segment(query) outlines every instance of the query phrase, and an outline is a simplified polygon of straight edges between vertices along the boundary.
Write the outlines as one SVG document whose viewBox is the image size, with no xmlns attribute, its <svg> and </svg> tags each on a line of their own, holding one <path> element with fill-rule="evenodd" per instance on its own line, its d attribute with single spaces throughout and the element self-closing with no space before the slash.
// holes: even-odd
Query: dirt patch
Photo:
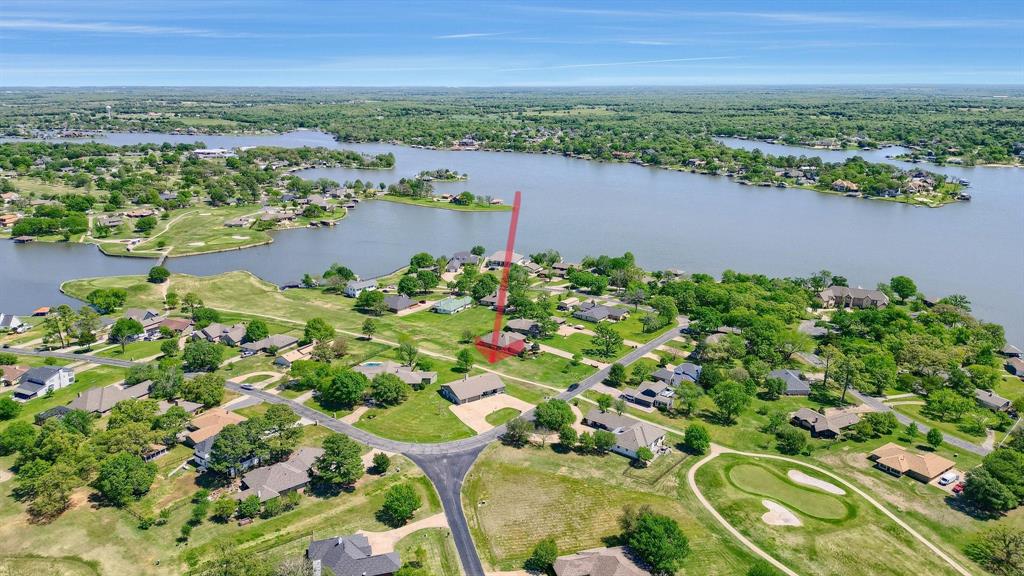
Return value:
<svg viewBox="0 0 1024 576">
<path fill-rule="evenodd" d="M 188 246 L 195 246 L 193 247 L 205 246 L 206 243 L 204 242 L 192 242 L 188 243 Z"/>
<path fill-rule="evenodd" d="M 817 488 L 829 493 L 837 495 L 846 495 L 845 490 L 826 481 L 808 475 L 801 471 L 792 469 L 787 472 L 787 476 L 792 480 L 797 483 Z"/>
<path fill-rule="evenodd" d="M 761 520 L 766 524 L 773 526 L 790 526 L 795 527 L 802 526 L 801 520 L 789 510 L 780 504 L 767 499 L 762 501 L 762 504 L 769 510 L 761 516 Z"/>
<path fill-rule="evenodd" d="M 9 470 L 5 469 L 0 469 L 0 484 L 9 480 L 13 477 L 13 473 Z"/>
</svg>

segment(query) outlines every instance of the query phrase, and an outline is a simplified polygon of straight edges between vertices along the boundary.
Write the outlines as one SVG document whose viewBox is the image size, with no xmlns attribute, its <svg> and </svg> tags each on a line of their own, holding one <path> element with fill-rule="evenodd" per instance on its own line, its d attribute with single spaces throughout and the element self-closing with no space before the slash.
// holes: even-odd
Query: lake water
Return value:
<svg viewBox="0 0 1024 576">
<path fill-rule="evenodd" d="M 114 144 L 203 141 L 209 147 L 255 145 L 344 147 L 367 153 L 393 152 L 398 163 L 394 170 L 315 169 L 302 172 L 302 177 L 392 182 L 425 169 L 446 168 L 469 173 L 469 182 L 435 183 L 437 192 L 469 191 L 510 201 L 517 188 L 524 196 L 516 249 L 523 254 L 554 247 L 571 261 L 586 255 L 634 253 L 639 263 L 649 269 L 673 268 L 717 274 L 726 269 L 780 276 L 806 275 L 824 268 L 848 277 L 852 285 L 870 287 L 900 273 L 914 278 L 922 292 L 932 295 L 967 294 L 978 317 L 1005 325 L 1010 341 L 1024 343 L 1024 169 L 916 166 L 969 180 L 974 201 L 930 209 L 816 193 L 811 191 L 742 186 L 725 178 L 690 174 L 624 164 L 591 162 L 552 155 L 428 150 L 382 144 L 338 144 L 328 135 L 310 130 L 277 135 L 235 136 L 196 136 L 153 134 L 111 134 L 99 140 Z M 365 277 L 387 273 L 405 264 L 414 251 L 447 254 L 481 243 L 490 251 L 503 248 L 509 213 L 467 213 L 378 202 L 364 202 L 335 228 L 288 230 L 274 233 L 274 244 L 252 249 L 169 260 L 171 270 L 204 275 L 243 268 L 277 284 L 297 281 L 304 273 L 319 273 L 333 262 L 343 263 Z M 105 257 L 95 247 L 0 243 L 0 262 L 5 278 L 0 295 L 0 309 L 21 312 L 59 300 L 56 289 L 61 281 L 79 277 L 146 271 L 153 262 Z M 729 146 L 760 149 L 773 154 L 818 155 L 831 162 L 859 154 L 871 160 L 914 166 L 886 159 L 900 149 L 861 152 L 816 150 L 723 138 Z"/>
</svg>

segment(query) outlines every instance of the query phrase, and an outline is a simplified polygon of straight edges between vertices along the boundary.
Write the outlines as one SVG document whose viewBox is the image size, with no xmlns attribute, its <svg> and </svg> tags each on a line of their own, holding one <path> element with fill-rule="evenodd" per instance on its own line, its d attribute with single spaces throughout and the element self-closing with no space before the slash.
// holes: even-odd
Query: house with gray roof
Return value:
<svg viewBox="0 0 1024 576">
<path fill-rule="evenodd" d="M 458 251 L 449 260 L 446 266 L 446 272 L 454 273 L 459 271 L 464 265 L 479 265 L 480 257 L 467 251 Z"/>
<path fill-rule="evenodd" d="M 527 337 L 536 337 L 540 334 L 541 328 L 540 324 L 534 320 L 523 318 L 509 320 L 505 325 L 504 330 L 510 332 L 514 332 Z"/>
<path fill-rule="evenodd" d="M 598 408 L 594 408 L 587 413 L 583 420 L 583 424 L 597 429 L 611 431 L 616 437 L 616 443 L 613 447 L 612 451 L 632 459 L 636 459 L 638 450 L 643 447 L 648 448 L 657 457 L 664 449 L 665 432 L 652 424 L 612 412 L 603 412 Z"/>
<path fill-rule="evenodd" d="M 241 346 L 243 355 L 246 356 L 262 352 L 267 352 L 271 350 L 280 351 L 295 346 L 298 342 L 298 338 L 284 334 L 275 334 L 254 342 L 246 343 Z"/>
<path fill-rule="evenodd" d="M 800 408 L 791 416 L 791 423 L 809 430 L 814 438 L 834 438 L 840 435 L 842 430 L 859 422 L 859 416 L 852 412 L 842 412 L 830 417 L 809 408 Z"/>
<path fill-rule="evenodd" d="M 212 323 L 203 329 L 193 333 L 193 337 L 204 339 L 210 342 L 221 343 L 234 346 L 239 344 L 243 341 L 246 331 L 246 326 L 241 323 L 229 326 L 219 323 Z"/>
<path fill-rule="evenodd" d="M 376 290 L 378 286 L 376 279 L 369 279 L 367 280 L 352 280 L 347 283 L 344 289 L 345 296 L 354 298 L 359 296 L 363 291 L 370 290 Z"/>
<path fill-rule="evenodd" d="M 991 410 L 999 412 L 1006 411 L 1010 409 L 1012 405 L 1011 401 L 991 391 L 979 389 L 975 389 L 974 394 L 977 402 L 982 406 Z"/>
<path fill-rule="evenodd" d="M 702 366 L 688 362 L 677 365 L 672 371 L 666 368 L 659 368 L 652 374 L 652 378 L 657 381 L 665 382 L 673 386 L 678 386 L 684 382 L 696 383 L 700 377 L 702 370 Z"/>
<path fill-rule="evenodd" d="M 636 388 L 625 388 L 622 392 L 621 397 L 625 400 L 644 407 L 651 408 L 670 408 L 672 404 L 674 393 L 670 385 L 665 382 L 657 381 L 656 382 L 648 381 L 641 384 Z"/>
<path fill-rule="evenodd" d="M 808 396 L 810 392 L 810 384 L 804 379 L 803 374 L 795 370 L 787 369 L 778 369 L 769 372 L 768 377 L 782 380 L 785 384 L 785 389 L 784 394 L 788 396 Z"/>
<path fill-rule="evenodd" d="M 70 386 L 75 380 L 75 374 L 73 370 L 67 367 L 43 366 L 30 369 L 21 376 L 18 385 L 13 394 L 15 400 L 25 401 L 45 395 L 50 392 Z"/>
<path fill-rule="evenodd" d="M 415 387 L 420 387 L 434 383 L 437 379 L 437 373 L 429 371 L 420 371 L 387 359 L 386 361 L 380 361 L 366 362 L 355 367 L 351 370 L 362 374 L 371 380 L 379 374 L 393 374 L 400 378 L 405 383 Z"/>
<path fill-rule="evenodd" d="M 501 268 L 508 264 L 521 264 L 525 261 L 525 257 L 519 253 L 512 252 L 506 262 L 506 251 L 501 250 L 495 252 L 488 257 L 486 261 L 487 268 Z"/>
<path fill-rule="evenodd" d="M 104 414 L 108 412 L 119 402 L 130 399 L 139 399 L 147 397 L 152 382 L 148 380 L 134 385 L 125 387 L 117 384 L 97 388 L 93 388 L 81 393 L 67 405 L 71 410 L 82 410 L 89 413 Z"/>
<path fill-rule="evenodd" d="M 442 385 L 441 394 L 450 401 L 458 405 L 464 404 L 497 394 L 505 393 L 505 384 L 498 375 L 488 372 L 477 376 L 467 377 Z"/>
<path fill-rule="evenodd" d="M 242 477 L 242 490 L 234 494 L 233 498 L 243 500 L 253 495 L 259 496 L 260 502 L 265 502 L 283 494 L 304 488 L 309 482 L 311 478 L 310 472 L 316 461 L 324 452 L 323 448 L 303 447 L 292 454 L 286 461 L 263 467 L 252 469 Z"/>
<path fill-rule="evenodd" d="M 858 288 L 851 288 L 844 286 L 831 286 L 819 292 L 818 296 L 824 307 L 832 308 L 881 308 L 889 305 L 889 297 L 884 293 L 878 290 L 869 290 Z"/>
<path fill-rule="evenodd" d="M 556 576 L 650 576 L 649 572 L 639 567 L 634 561 L 626 548 L 620 546 L 609 548 L 599 548 L 581 551 L 575 554 L 558 557 L 554 563 L 554 571 Z"/>
<path fill-rule="evenodd" d="M 391 576 L 401 568 L 401 561 L 397 552 L 374 555 L 368 539 L 365 535 L 357 534 L 351 536 L 347 536 L 311 541 L 307 549 L 306 557 L 312 565 L 314 576 L 324 576 L 326 567 L 334 576 Z"/>
<path fill-rule="evenodd" d="M 0 332 L 10 331 L 17 332 L 22 332 L 31 327 L 16 316 L 12 314 L 0 313 Z"/>
<path fill-rule="evenodd" d="M 1002 356 L 1006 357 L 1010 357 L 1019 358 L 1024 357 L 1024 353 L 1021 349 L 1014 345 L 1010 344 L 1006 344 L 1005 346 L 1001 348 L 999 352 Z"/>
<path fill-rule="evenodd" d="M 390 312 L 397 313 L 406 310 L 416 305 L 417 301 L 401 294 L 385 296 L 384 303 Z"/>
</svg>

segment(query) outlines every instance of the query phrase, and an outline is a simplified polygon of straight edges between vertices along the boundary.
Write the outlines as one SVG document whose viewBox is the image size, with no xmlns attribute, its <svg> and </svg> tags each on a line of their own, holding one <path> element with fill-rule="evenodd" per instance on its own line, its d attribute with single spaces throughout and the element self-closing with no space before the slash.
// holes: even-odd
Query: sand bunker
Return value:
<svg viewBox="0 0 1024 576">
<path fill-rule="evenodd" d="M 230 238 L 234 239 L 239 240 L 247 240 L 250 238 L 247 236 L 234 235 Z"/>
<path fill-rule="evenodd" d="M 204 246 L 205 244 L 205 242 L 192 242 L 187 245 L 191 246 Z"/>
<path fill-rule="evenodd" d="M 830 483 L 808 475 L 801 471 L 797 470 L 789 470 L 787 474 L 789 478 L 795 482 L 820 489 L 831 494 L 840 495 L 844 495 L 847 493 L 843 489 Z"/>
<path fill-rule="evenodd" d="M 762 504 L 769 510 L 761 516 L 762 521 L 767 524 L 773 526 L 801 526 L 802 522 L 798 517 L 785 507 L 771 500 L 762 500 Z"/>
</svg>

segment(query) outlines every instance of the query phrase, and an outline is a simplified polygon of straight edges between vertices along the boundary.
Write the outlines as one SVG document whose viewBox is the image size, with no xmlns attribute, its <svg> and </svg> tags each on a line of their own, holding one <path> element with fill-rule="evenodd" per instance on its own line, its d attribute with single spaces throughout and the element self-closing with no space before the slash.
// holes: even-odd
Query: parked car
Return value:
<svg viewBox="0 0 1024 576">
<path fill-rule="evenodd" d="M 938 484 L 941 486 L 945 486 L 957 481 L 960 477 L 958 473 L 951 471 L 940 476 Z"/>
<path fill-rule="evenodd" d="M 964 490 L 965 484 L 964 482 L 959 482 L 952 489 L 953 493 L 957 494 L 961 494 Z"/>
</svg>

